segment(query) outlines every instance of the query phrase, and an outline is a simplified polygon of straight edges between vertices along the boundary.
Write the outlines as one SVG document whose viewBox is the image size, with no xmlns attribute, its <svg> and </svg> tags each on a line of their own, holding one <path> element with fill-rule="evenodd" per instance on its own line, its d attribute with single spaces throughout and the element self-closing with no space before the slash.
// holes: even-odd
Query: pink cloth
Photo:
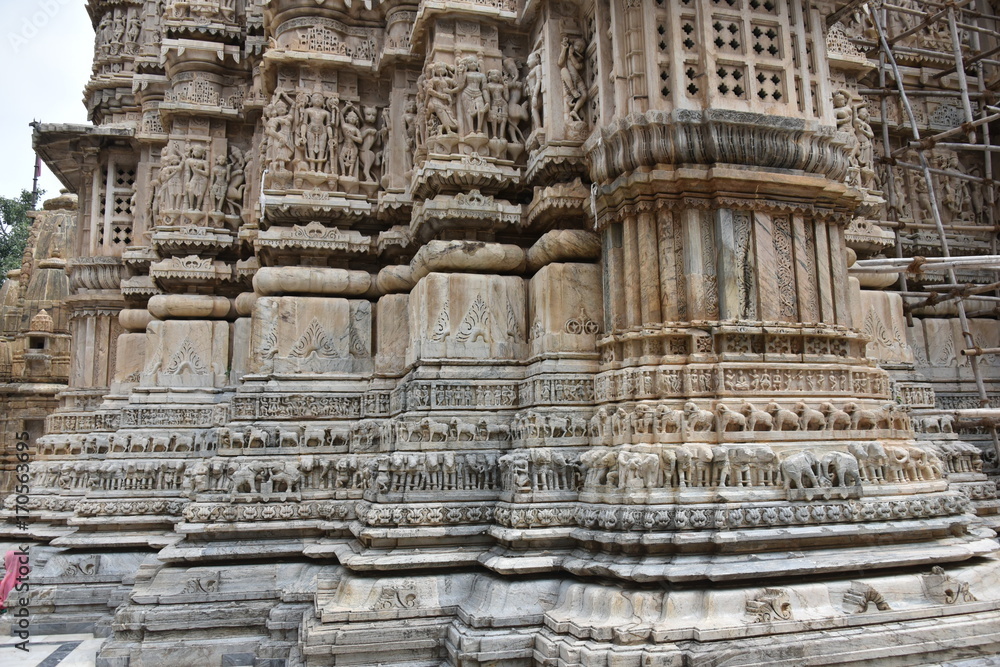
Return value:
<svg viewBox="0 0 1000 667">
<path fill-rule="evenodd" d="M 27 567 L 28 555 L 13 551 L 7 551 L 4 558 L 5 574 L 2 580 L 0 580 L 0 607 L 6 607 L 7 598 L 14 589 L 21 581 L 23 577 L 20 573 L 22 567 Z"/>
</svg>

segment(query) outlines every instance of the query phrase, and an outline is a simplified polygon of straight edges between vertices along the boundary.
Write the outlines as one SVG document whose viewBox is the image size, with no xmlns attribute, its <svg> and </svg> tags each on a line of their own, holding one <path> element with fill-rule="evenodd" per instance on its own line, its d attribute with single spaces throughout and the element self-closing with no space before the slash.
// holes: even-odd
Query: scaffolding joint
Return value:
<svg viewBox="0 0 1000 667">
<path fill-rule="evenodd" d="M 922 256 L 915 256 L 912 261 L 910 265 L 905 269 L 906 272 L 911 273 L 921 273 L 921 267 L 927 263 L 927 259 Z"/>
</svg>

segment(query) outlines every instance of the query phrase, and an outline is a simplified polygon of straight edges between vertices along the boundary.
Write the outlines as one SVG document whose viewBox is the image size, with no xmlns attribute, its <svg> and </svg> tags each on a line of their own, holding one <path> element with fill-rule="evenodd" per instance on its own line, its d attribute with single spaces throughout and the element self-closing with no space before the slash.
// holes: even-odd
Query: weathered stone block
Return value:
<svg viewBox="0 0 1000 667">
<path fill-rule="evenodd" d="M 434 358 L 486 359 L 517 359 L 525 346 L 525 281 L 518 277 L 431 273 L 420 281 L 411 293 L 409 305 L 409 316 L 411 324 L 411 340 L 407 355 L 407 363 Z"/>
</svg>

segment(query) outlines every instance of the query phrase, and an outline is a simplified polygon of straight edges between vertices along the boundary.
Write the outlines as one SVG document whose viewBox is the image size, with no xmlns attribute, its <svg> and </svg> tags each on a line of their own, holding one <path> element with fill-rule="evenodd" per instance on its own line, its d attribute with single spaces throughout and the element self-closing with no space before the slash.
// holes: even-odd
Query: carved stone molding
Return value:
<svg viewBox="0 0 1000 667">
<path fill-rule="evenodd" d="M 641 167 L 693 164 L 727 164 L 770 169 L 793 170 L 822 176 L 839 182 L 847 175 L 847 161 L 843 139 L 833 130 L 809 121 L 743 112 L 712 109 L 703 111 L 679 110 L 671 112 L 653 111 L 625 116 L 600 129 L 584 146 L 591 163 L 591 176 L 596 182 L 606 183 Z"/>
</svg>

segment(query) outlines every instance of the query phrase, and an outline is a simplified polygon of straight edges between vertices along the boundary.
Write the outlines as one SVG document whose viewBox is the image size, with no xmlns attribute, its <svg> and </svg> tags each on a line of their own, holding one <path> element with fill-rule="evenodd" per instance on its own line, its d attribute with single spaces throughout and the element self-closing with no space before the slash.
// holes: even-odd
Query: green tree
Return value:
<svg viewBox="0 0 1000 667">
<path fill-rule="evenodd" d="M 30 191 L 23 189 L 19 197 L 11 198 L 0 196 L 0 281 L 8 271 L 19 268 L 22 262 L 23 255 L 29 235 L 31 221 L 27 214 L 30 210 L 34 210 L 38 198 Z M 38 197 L 43 193 L 39 192 Z"/>
</svg>

